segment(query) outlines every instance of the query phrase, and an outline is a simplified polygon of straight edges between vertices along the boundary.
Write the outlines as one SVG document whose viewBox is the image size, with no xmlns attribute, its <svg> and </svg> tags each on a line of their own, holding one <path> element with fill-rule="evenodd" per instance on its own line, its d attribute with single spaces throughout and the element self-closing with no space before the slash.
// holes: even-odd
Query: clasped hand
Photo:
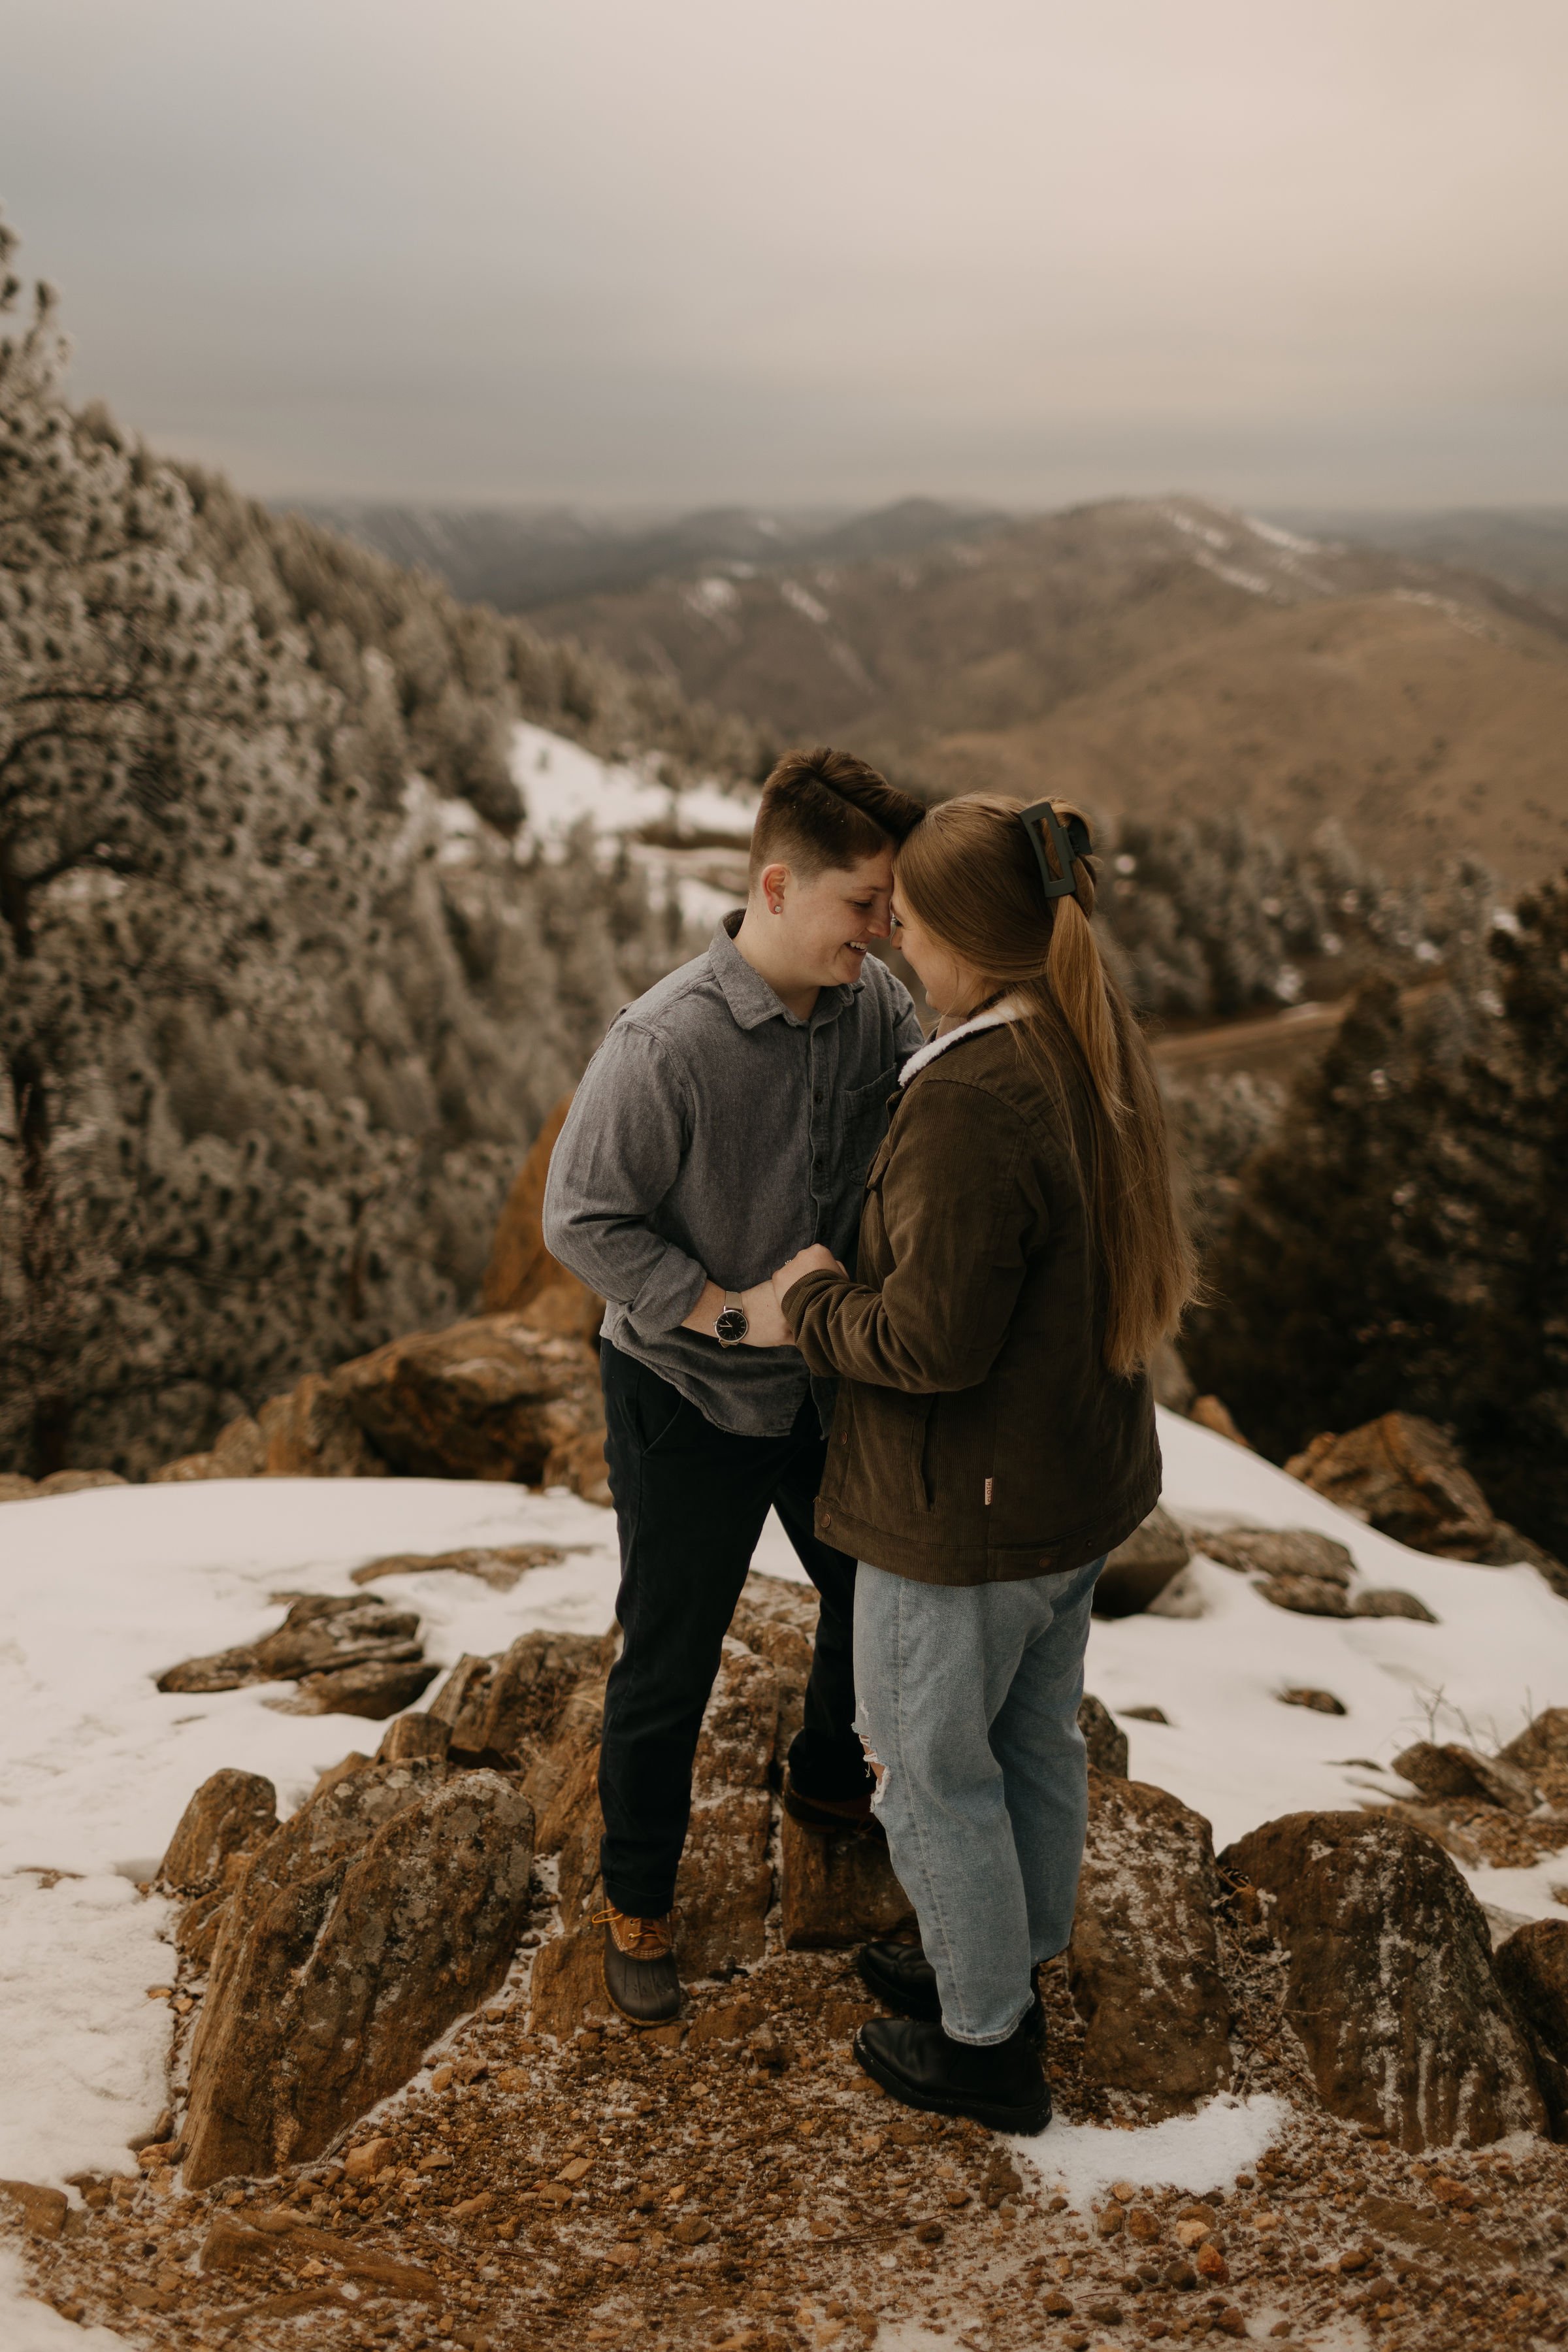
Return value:
<svg viewBox="0 0 1568 2352">
<path fill-rule="evenodd" d="M 814 1271 L 829 1271 L 843 1275 L 847 1270 L 825 1245 L 816 1243 L 800 1251 L 771 1276 L 771 1286 L 782 1314 L 783 1301 L 789 1289 L 805 1275 Z"/>
</svg>

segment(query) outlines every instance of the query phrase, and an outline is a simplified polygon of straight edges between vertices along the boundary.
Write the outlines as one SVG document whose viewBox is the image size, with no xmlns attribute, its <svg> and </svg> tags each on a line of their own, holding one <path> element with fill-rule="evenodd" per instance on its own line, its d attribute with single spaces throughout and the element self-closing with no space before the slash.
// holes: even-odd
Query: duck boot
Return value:
<svg viewBox="0 0 1568 2352">
<path fill-rule="evenodd" d="M 635 1917 L 608 1906 L 596 1916 L 605 1927 L 603 1974 L 606 1993 L 616 2010 L 634 2024 L 649 2025 L 669 2021 L 679 2014 L 683 1999 L 672 1943 L 672 1913 L 657 1919 Z"/>
<path fill-rule="evenodd" d="M 919 2110 L 970 2118 L 994 2131 L 1032 2137 L 1043 2131 L 1051 2117 L 1051 2099 L 1039 2054 L 1030 2038 L 1026 2019 L 1001 2043 L 979 2045 L 952 2041 L 937 2023 L 906 2018 L 874 2020 L 858 2029 L 853 2052 L 860 2066 L 896 2100 Z"/>
</svg>

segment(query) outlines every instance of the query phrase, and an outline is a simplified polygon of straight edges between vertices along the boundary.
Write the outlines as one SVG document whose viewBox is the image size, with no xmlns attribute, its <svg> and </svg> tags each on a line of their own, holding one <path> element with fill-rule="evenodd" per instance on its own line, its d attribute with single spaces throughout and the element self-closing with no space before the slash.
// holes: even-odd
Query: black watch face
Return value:
<svg viewBox="0 0 1568 2352">
<path fill-rule="evenodd" d="M 716 1319 L 715 1328 L 717 1337 L 722 1341 L 732 1343 L 739 1341 L 744 1338 L 749 1328 L 749 1321 L 745 1311 L 740 1307 L 725 1307 Z"/>
</svg>

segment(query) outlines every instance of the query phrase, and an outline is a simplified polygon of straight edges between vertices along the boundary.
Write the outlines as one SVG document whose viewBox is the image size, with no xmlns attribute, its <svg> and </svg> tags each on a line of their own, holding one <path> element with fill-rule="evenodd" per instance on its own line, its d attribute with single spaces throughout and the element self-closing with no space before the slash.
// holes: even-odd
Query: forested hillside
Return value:
<svg viewBox="0 0 1568 2352">
<path fill-rule="evenodd" d="M 684 951 L 678 911 L 653 904 L 627 865 L 605 872 L 585 842 L 555 863 L 513 851 L 523 803 L 508 765 L 510 728 L 524 715 L 606 751 L 645 753 L 674 782 L 698 771 L 746 777 L 769 757 L 756 730 L 488 612 L 461 607 L 439 584 L 153 458 L 100 408 L 72 413 L 50 300 L 40 295 L 31 324 L 0 349 L 0 1466 L 46 1471 L 67 1463 L 140 1470 L 207 1437 L 237 1406 L 403 1328 L 447 1319 L 471 1297 L 500 1192 L 538 1119 L 581 1067 L 610 1013 Z M 478 813 L 455 829 L 451 803 Z"/>
</svg>

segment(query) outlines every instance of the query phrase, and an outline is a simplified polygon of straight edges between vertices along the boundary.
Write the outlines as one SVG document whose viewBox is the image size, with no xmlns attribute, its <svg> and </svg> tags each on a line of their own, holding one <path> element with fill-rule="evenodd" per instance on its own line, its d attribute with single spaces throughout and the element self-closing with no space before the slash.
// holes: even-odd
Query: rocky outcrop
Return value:
<svg viewBox="0 0 1568 2352">
<path fill-rule="evenodd" d="M 290 1710 L 304 1713 L 345 1713 L 381 1720 L 412 1704 L 435 1678 L 437 1669 L 424 1661 L 417 1614 L 391 1611 L 376 1597 L 312 1595 L 292 1603 L 279 1628 L 256 1643 L 183 1662 L 157 1677 L 157 1687 L 163 1692 L 215 1693 L 268 1682 L 294 1679 L 300 1689 Z"/>
<path fill-rule="evenodd" d="M 1069 1986 L 1086 2029 L 1082 2063 L 1087 2082 L 1145 2095 L 1164 2110 L 1177 2109 L 1223 2088 L 1230 2079 L 1229 2032 L 1232 2006 L 1222 1972 L 1216 1923 L 1221 1893 L 1208 1822 L 1163 1790 L 1091 1771 L 1089 1832 L 1068 1955 Z"/>
<path fill-rule="evenodd" d="M 1439 1622 L 1433 1611 L 1416 1596 L 1397 1588 L 1374 1588 L 1364 1590 L 1354 1596 L 1351 1605 L 1351 1615 L 1358 1617 L 1381 1618 L 1397 1618 L 1433 1625 Z"/>
<path fill-rule="evenodd" d="M 1553 1589 L 1568 1597 L 1568 1567 L 1496 1516 L 1450 1437 L 1436 1424 L 1416 1415 L 1391 1412 L 1342 1435 L 1323 1433 L 1285 1465 L 1289 1473 L 1409 1548 L 1484 1565 L 1533 1565 Z"/>
<path fill-rule="evenodd" d="M 1506 1758 L 1489 1758 L 1458 1743 L 1436 1744 L 1425 1740 L 1415 1744 L 1394 1758 L 1392 1769 L 1428 1797 L 1474 1799 L 1521 1814 L 1531 1812 L 1540 1800 L 1528 1772 Z"/>
<path fill-rule="evenodd" d="M 1501 1749 L 1500 1759 L 1525 1771 L 1545 1798 L 1559 1803 L 1568 1802 L 1568 1706 L 1549 1707 L 1534 1717 L 1525 1729 Z"/>
<path fill-rule="evenodd" d="M 1158 1505 L 1140 1527 L 1110 1554 L 1096 1583 L 1092 1603 L 1093 1614 L 1107 1618 L 1118 1618 L 1145 1611 L 1180 1572 L 1191 1559 L 1191 1548 L 1180 1525 Z"/>
<path fill-rule="evenodd" d="M 731 1970 L 762 1957 L 773 1885 L 769 1849 L 773 1818 L 770 1778 L 778 1729 L 779 1680 L 773 1664 L 736 1642 L 727 1640 L 718 1678 L 705 1714 L 693 1769 L 693 1800 L 689 1829 L 675 1889 L 681 1964 L 695 1978 Z"/>
<path fill-rule="evenodd" d="M 1301 2046 L 1318 2096 L 1333 2114 L 1380 2130 L 1404 2149 L 1488 2143 L 1515 2129 L 1542 2129 L 1546 2115 L 1526 2043 L 1493 1975 L 1487 1923 L 1480 1906 L 1440 1845 L 1409 1822 L 1381 1813 L 1297 1813 L 1266 1824 L 1222 1853 L 1219 1863 L 1236 1885 L 1255 1890 L 1257 1907 L 1285 1958 L 1284 2015 Z"/>
<path fill-rule="evenodd" d="M 1522 1926 L 1502 1941 L 1493 1955 L 1493 1966 L 1500 1984 L 1530 2041 L 1538 2079 L 1549 2110 L 1554 2138 L 1568 2139 L 1568 1921 L 1543 1918 Z"/>
<path fill-rule="evenodd" d="M 913 1935 L 917 1932 L 914 1910 L 893 1870 L 885 1838 L 877 1825 L 829 1836 L 806 1830 L 785 1811 L 781 1817 L 780 1924 L 786 1949 L 846 1949 L 868 1940 Z"/>
<path fill-rule="evenodd" d="M 15 1500 L 42 1499 L 104 1487 L 123 1486 L 128 1482 L 118 1474 L 105 1470 L 62 1470 L 37 1481 L 20 1474 L 6 1473 L 0 1476 L 0 1503 Z"/>
<path fill-rule="evenodd" d="M 211 1776 L 192 1796 L 164 1854 L 158 1875 L 169 1887 L 190 1895 L 201 1894 L 218 1884 L 231 1857 L 244 1854 L 265 1842 L 277 1831 L 276 1790 L 270 1780 L 238 1769 L 225 1769 Z"/>
<path fill-rule="evenodd" d="M 501 1592 L 512 1590 L 524 1575 L 539 1568 L 563 1564 L 572 1550 L 582 1551 L 587 1547 L 556 1547 L 546 1543 L 494 1547 L 465 1547 L 441 1554 L 402 1554 L 379 1557 L 352 1570 L 349 1581 L 359 1587 L 394 1576 L 433 1573 L 466 1574 Z"/>
<path fill-rule="evenodd" d="M 185 2184 L 195 2189 L 233 2174 L 263 2174 L 321 2151 L 344 2124 L 409 2077 L 431 2042 L 501 1981 L 529 1909 L 533 1815 L 517 1785 L 493 1771 L 453 1771 L 434 1761 L 364 1766 L 320 1794 L 249 1856 L 227 1901 L 214 1950 L 206 2000 L 192 2049 L 189 2105 L 184 2130 Z"/>
<path fill-rule="evenodd" d="M 1356 1570 L 1352 1555 L 1344 1545 L 1310 1529 L 1242 1528 L 1203 1534 L 1196 1538 L 1205 1555 L 1223 1566 L 1252 1576 L 1255 1590 L 1274 1605 L 1300 1613 L 1342 1617 L 1352 1614 L 1349 1589 Z"/>
<path fill-rule="evenodd" d="M 332 1394 L 394 1470 L 408 1475 L 517 1481 L 535 1485 L 571 1482 L 584 1440 L 602 1446 L 602 1406 L 595 1354 L 584 1339 L 544 1333 L 521 1315 L 495 1315 L 470 1319 L 440 1331 L 413 1334 L 339 1368 L 328 1384 Z"/>
<path fill-rule="evenodd" d="M 1125 1779 L 1129 1763 L 1129 1741 L 1101 1701 L 1087 1693 L 1079 1706 L 1077 1721 L 1085 1741 L 1089 1765 L 1100 1773 Z"/>
<path fill-rule="evenodd" d="M 1321 1433 L 1286 1465 L 1289 1474 L 1410 1548 L 1460 1558 L 1475 1558 L 1491 1540 L 1497 1525 L 1482 1490 L 1465 1466 L 1452 1441 L 1436 1424 L 1418 1416 L 1393 1412 L 1342 1435 Z"/>
<path fill-rule="evenodd" d="M 537 1632 L 521 1636 L 505 1654 L 493 1657 L 465 1655 L 457 1664 L 429 1705 L 428 1715 L 448 1727 L 452 1755 L 469 1761 L 495 1761 L 525 1770 L 540 1759 L 556 1737 L 566 1704 L 588 1675 L 606 1671 L 617 1639 Z"/>
<path fill-rule="evenodd" d="M 551 1157 L 574 1097 L 570 1092 L 561 1098 L 544 1123 L 507 1197 L 495 1231 L 481 1288 L 481 1302 L 486 1314 L 524 1313 L 541 1328 L 589 1340 L 598 1331 L 605 1303 L 553 1258 L 545 1246 L 542 1230 L 543 1200 Z"/>
</svg>

